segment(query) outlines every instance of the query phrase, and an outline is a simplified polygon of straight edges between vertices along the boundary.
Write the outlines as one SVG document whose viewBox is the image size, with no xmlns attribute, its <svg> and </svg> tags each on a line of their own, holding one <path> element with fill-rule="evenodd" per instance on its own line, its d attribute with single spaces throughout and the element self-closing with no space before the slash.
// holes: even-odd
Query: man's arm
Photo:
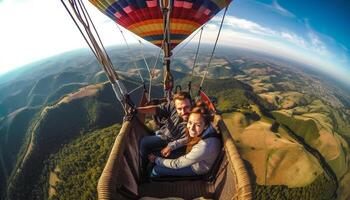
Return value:
<svg viewBox="0 0 350 200">
<path fill-rule="evenodd" d="M 156 157 L 155 162 L 158 165 L 163 166 L 168 168 L 177 169 L 183 168 L 189 166 L 190 166 L 195 163 L 199 162 L 206 159 L 205 158 L 209 155 L 205 155 L 207 146 L 206 143 L 202 142 L 193 146 L 192 150 L 188 153 L 176 159 L 167 159 L 159 157 Z"/>
<path fill-rule="evenodd" d="M 138 107 L 137 108 L 137 112 L 143 114 L 145 114 L 156 115 L 156 111 L 157 107 L 156 105 L 150 105 L 152 106 Z"/>
<path fill-rule="evenodd" d="M 163 103 L 159 105 L 153 105 L 141 107 L 138 107 L 137 110 L 139 113 L 144 114 L 157 115 L 159 117 L 168 117 L 171 113 L 172 104 L 170 103 Z"/>
<path fill-rule="evenodd" d="M 177 140 L 170 142 L 169 142 L 167 146 L 161 150 L 161 154 L 165 157 L 168 157 L 171 153 L 171 151 L 178 149 L 184 146 L 188 143 L 188 138 L 186 137 L 182 138 L 181 138 Z"/>
</svg>

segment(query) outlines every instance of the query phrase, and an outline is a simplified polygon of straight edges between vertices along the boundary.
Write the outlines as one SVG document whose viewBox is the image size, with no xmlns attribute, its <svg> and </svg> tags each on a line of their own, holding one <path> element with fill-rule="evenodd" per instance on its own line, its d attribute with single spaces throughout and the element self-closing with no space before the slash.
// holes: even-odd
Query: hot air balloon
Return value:
<svg viewBox="0 0 350 200">
<path fill-rule="evenodd" d="M 165 20 L 169 20 L 170 49 L 174 48 L 200 27 L 216 15 L 221 10 L 230 4 L 231 0 L 178 0 L 170 1 L 148 0 L 117 0 L 113 1 L 93 0 L 88 0 L 102 12 L 118 24 L 155 45 L 162 47 L 164 39 L 164 29 L 166 29 L 164 22 Z M 164 19 L 161 9 L 163 3 L 164 8 L 169 8 L 170 12 L 169 19 Z"/>
</svg>

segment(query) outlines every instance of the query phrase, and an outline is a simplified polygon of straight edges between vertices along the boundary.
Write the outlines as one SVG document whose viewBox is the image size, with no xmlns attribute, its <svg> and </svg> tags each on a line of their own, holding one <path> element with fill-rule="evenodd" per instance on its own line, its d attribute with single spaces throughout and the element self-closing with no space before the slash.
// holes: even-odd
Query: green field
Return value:
<svg viewBox="0 0 350 200">
<path fill-rule="evenodd" d="M 312 120 L 301 120 L 291 117 L 285 115 L 274 111 L 275 112 L 271 112 L 278 122 L 287 126 L 291 129 L 297 134 L 305 140 L 305 142 L 309 143 L 309 144 L 313 142 L 320 136 L 317 127 L 316 123 Z"/>
</svg>

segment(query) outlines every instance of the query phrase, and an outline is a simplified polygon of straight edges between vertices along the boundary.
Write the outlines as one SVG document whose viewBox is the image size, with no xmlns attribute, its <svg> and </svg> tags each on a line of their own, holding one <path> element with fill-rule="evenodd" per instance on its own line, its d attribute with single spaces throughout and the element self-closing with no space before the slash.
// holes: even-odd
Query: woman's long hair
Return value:
<svg viewBox="0 0 350 200">
<path fill-rule="evenodd" d="M 194 108 L 191 111 L 190 115 L 193 114 L 200 114 L 203 120 L 204 120 L 205 126 L 209 126 L 210 122 L 212 121 L 212 117 L 209 110 L 206 106 L 206 104 L 202 101 L 197 101 Z M 189 131 L 186 127 L 186 135 L 188 139 L 188 142 L 186 148 L 186 153 L 189 153 L 192 149 L 192 147 L 198 143 L 201 139 L 201 135 L 195 136 L 196 137 L 191 137 L 189 133 Z M 205 128 L 203 131 L 204 132 Z"/>
</svg>

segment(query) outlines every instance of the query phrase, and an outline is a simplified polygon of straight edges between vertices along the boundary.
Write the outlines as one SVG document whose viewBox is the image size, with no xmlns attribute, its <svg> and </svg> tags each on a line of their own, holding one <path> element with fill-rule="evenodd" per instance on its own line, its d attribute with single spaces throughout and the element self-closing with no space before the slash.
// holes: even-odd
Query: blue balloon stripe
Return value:
<svg viewBox="0 0 350 200">
<path fill-rule="evenodd" d="M 147 36 L 143 37 L 144 39 L 150 41 L 163 40 L 163 34 L 159 35 Z M 188 35 L 180 34 L 171 34 L 170 38 L 173 40 L 182 40 L 188 37 Z"/>
</svg>

